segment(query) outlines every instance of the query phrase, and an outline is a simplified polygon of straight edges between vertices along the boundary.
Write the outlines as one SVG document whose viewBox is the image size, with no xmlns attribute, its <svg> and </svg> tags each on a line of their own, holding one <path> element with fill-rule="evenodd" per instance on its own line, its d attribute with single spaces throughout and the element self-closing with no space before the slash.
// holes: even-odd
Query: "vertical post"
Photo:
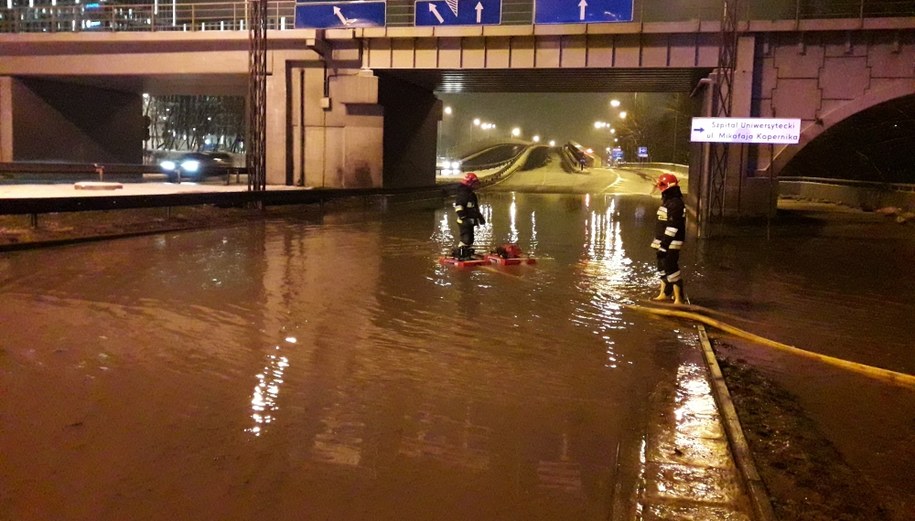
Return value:
<svg viewBox="0 0 915 521">
<path fill-rule="evenodd" d="M 732 105 L 734 72 L 736 67 L 738 0 L 723 0 L 723 5 L 718 64 L 713 92 L 712 111 L 719 117 L 730 117 Z M 729 164 L 729 145 L 725 143 L 717 143 L 712 145 L 710 178 L 709 223 L 723 220 L 727 172 Z"/>
<path fill-rule="evenodd" d="M 769 207 L 767 210 L 767 240 L 770 240 L 771 236 L 770 231 L 770 218 L 772 214 L 777 212 L 777 201 L 773 207 L 773 192 L 775 192 L 774 185 L 774 144 L 770 143 L 769 146 L 769 192 Z"/>
<path fill-rule="evenodd" d="M 248 108 L 247 129 L 245 141 L 249 191 L 264 191 L 266 187 L 266 62 L 268 0 L 249 0 L 249 72 L 247 110 Z"/>
</svg>

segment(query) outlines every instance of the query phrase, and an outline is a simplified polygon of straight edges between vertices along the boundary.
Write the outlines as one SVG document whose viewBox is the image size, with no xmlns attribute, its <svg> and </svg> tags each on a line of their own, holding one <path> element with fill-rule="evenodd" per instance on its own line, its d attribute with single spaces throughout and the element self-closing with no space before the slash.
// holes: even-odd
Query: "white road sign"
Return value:
<svg viewBox="0 0 915 521">
<path fill-rule="evenodd" d="M 799 142 L 800 132 L 800 119 L 780 118 L 736 118 L 698 117 L 692 119 L 691 134 L 691 142 L 744 143 L 771 144 L 795 144 Z"/>
</svg>

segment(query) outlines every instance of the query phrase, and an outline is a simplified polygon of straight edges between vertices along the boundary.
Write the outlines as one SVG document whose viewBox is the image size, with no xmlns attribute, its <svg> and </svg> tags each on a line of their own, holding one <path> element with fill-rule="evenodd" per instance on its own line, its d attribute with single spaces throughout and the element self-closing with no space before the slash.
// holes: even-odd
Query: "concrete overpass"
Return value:
<svg viewBox="0 0 915 521">
<path fill-rule="evenodd" d="M 459 27 L 390 27 L 323 30 L 269 30 L 267 183 L 323 187 L 399 187 L 434 184 L 436 127 L 442 113 L 436 92 L 590 92 L 657 91 L 694 93 L 696 116 L 710 113 L 711 91 L 700 87 L 717 66 L 721 24 L 698 19 L 688 21 L 558 25 L 514 25 Z M 42 158 L 51 149 L 67 160 L 139 162 L 143 129 L 140 93 L 245 95 L 248 69 L 248 37 L 245 31 L 188 31 L 41 33 L 0 34 L 0 162 Z M 777 177 L 806 146 L 851 116 L 915 97 L 915 18 L 859 18 L 800 20 L 750 20 L 739 23 L 732 116 L 793 117 L 802 119 L 802 142 L 799 146 L 742 147 L 732 156 L 725 185 L 725 214 L 738 217 L 765 215 L 773 210 L 769 172 Z M 706 153 L 696 144 L 691 156 L 701 159 Z M 696 172 L 690 182 L 702 182 Z"/>
</svg>

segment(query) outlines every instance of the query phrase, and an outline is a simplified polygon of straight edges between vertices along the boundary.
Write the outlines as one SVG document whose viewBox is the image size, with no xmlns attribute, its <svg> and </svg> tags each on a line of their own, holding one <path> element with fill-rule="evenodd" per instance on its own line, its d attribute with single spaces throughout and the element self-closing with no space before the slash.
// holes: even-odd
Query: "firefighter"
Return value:
<svg viewBox="0 0 915 521">
<path fill-rule="evenodd" d="M 453 205 L 455 210 L 460 231 L 460 242 L 457 248 L 453 250 L 452 256 L 460 260 L 467 260 L 472 258 L 474 254 L 472 246 L 474 242 L 474 227 L 480 225 L 485 225 L 485 220 L 480 211 L 478 199 L 474 191 L 479 187 L 480 182 L 476 173 L 467 173 L 463 178 L 458 188 L 456 197 Z"/>
<path fill-rule="evenodd" d="M 684 243 L 686 210 L 682 194 L 675 175 L 668 173 L 663 173 L 657 180 L 656 187 L 661 191 L 662 203 L 657 212 L 657 219 L 655 237 L 651 245 L 656 251 L 658 273 L 660 280 L 660 293 L 652 300 L 661 301 L 666 300 L 672 297 L 675 304 L 684 304 L 685 296 L 679 262 L 680 252 Z"/>
</svg>

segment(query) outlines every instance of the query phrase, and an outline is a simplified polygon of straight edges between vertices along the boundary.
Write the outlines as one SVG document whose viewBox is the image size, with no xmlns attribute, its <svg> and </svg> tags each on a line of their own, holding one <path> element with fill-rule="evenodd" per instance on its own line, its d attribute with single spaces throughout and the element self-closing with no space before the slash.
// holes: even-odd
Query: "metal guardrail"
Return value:
<svg viewBox="0 0 915 521">
<path fill-rule="evenodd" d="M 173 31 L 245 31 L 248 26 L 248 3 L 243 1 L 157 4 L 114 4 L 86 3 L 74 5 L 44 5 L 0 8 L 0 32 L 9 33 L 38 32 Z M 849 18 L 915 17 L 915 3 L 911 0 L 835 0 L 828 2 L 810 2 L 803 0 L 758 0 L 745 2 L 740 20 L 795 20 Z M 721 19 L 721 8 L 690 6 L 688 2 L 673 4 L 667 0 L 643 0 L 635 5 L 633 22 L 716 21 Z M 535 0 L 502 0 L 502 25 L 533 25 Z M 296 2 L 292 0 L 274 0 L 268 2 L 268 30 L 289 30 L 294 28 Z M 386 25 L 390 27 L 408 27 L 414 25 L 415 0 L 388 0 L 386 7 Z"/>
</svg>

